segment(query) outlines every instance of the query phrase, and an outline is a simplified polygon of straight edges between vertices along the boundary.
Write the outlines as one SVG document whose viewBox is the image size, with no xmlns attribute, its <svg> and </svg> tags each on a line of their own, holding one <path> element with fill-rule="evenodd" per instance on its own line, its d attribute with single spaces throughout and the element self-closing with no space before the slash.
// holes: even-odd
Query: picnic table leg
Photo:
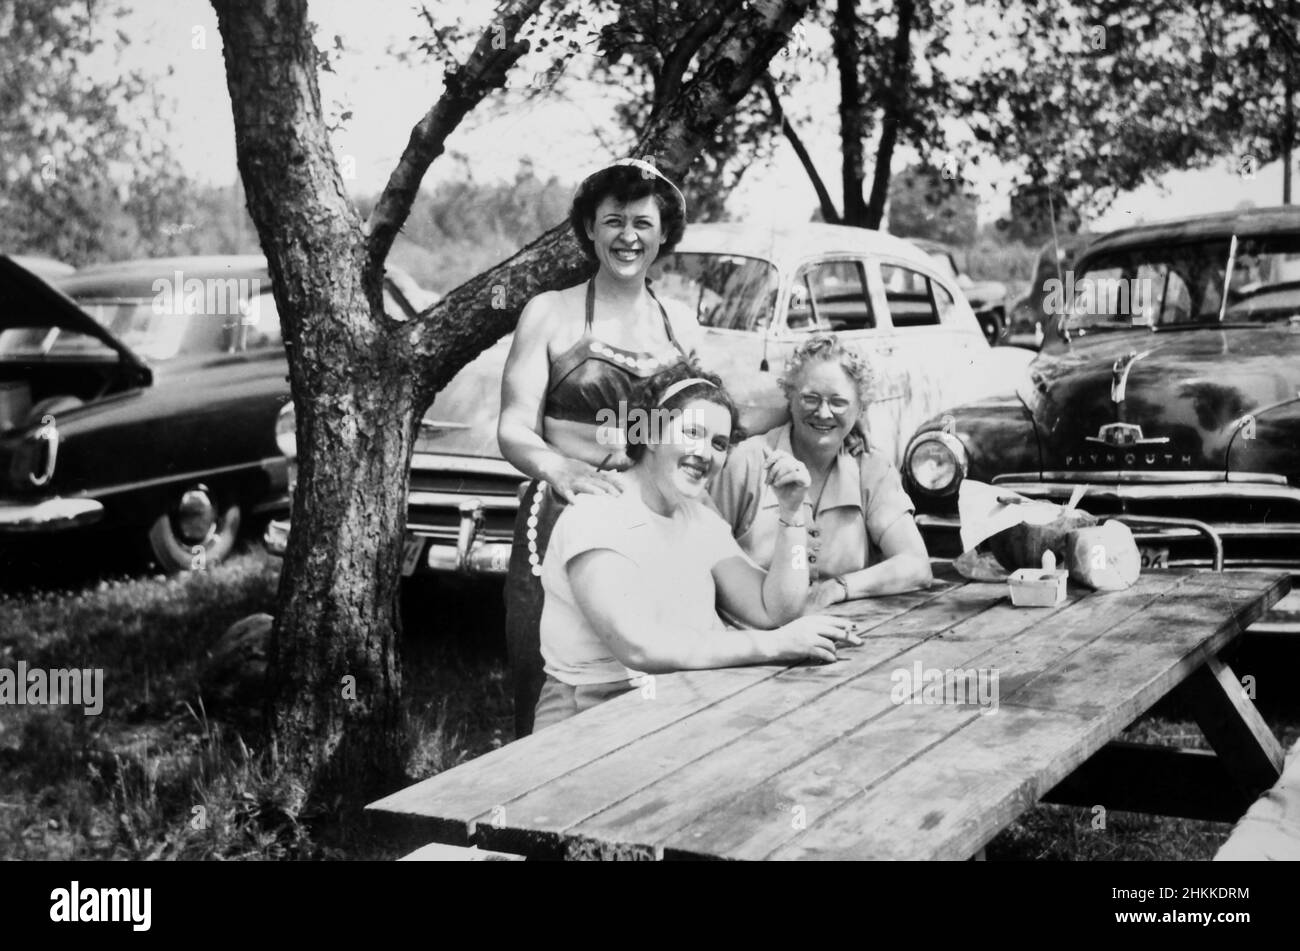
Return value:
<svg viewBox="0 0 1300 951">
<path fill-rule="evenodd" d="M 1275 783 L 1280 776 L 1284 757 L 1282 748 L 1231 669 L 1216 656 L 1212 656 L 1179 686 L 1182 700 L 1188 704 L 1198 725 L 1234 782 L 1251 802 Z"/>
</svg>

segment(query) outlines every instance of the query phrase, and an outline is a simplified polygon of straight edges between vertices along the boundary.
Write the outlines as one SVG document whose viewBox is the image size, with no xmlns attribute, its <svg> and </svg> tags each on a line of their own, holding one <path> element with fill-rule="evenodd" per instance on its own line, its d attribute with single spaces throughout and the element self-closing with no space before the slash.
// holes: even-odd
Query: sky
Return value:
<svg viewBox="0 0 1300 951">
<path fill-rule="evenodd" d="M 373 194 L 383 187 L 415 123 L 441 93 L 441 69 L 417 57 L 403 63 L 393 51 L 413 49 L 412 38 L 425 27 L 412 0 L 313 0 L 309 9 L 323 45 L 339 35 L 345 44 L 332 73 L 321 74 L 322 100 L 328 117 L 351 113 L 333 137 L 340 164 L 354 194 Z M 159 130 L 188 174 L 205 183 L 230 184 L 237 177 L 232 118 L 215 15 L 207 0 L 135 0 L 122 25 L 131 40 L 117 65 L 107 54 L 87 63 L 88 70 L 139 69 L 156 78 L 153 84 L 169 105 L 171 129 Z M 480 181 L 512 180 L 521 160 L 530 159 L 539 177 L 574 182 L 615 156 L 610 149 L 628 136 L 614 120 L 614 93 L 578 102 L 560 95 L 511 108 L 481 109 L 448 141 L 448 154 L 433 164 L 424 186 L 469 175 Z M 1135 223 L 1232 208 L 1247 202 L 1262 206 L 1281 203 L 1281 166 L 1275 162 L 1244 175 L 1226 162 L 1209 170 L 1169 174 L 1159 183 L 1124 194 L 1092 227 L 1102 231 Z M 752 165 L 729 200 L 728 209 L 735 216 L 764 227 L 807 221 L 817 199 L 792 149 L 782 141 L 770 161 Z M 838 142 L 834 78 L 801 69 L 790 111 L 807 111 L 813 118 L 798 129 L 824 179 L 838 201 Z M 986 221 L 1005 214 L 1012 181 L 1004 168 L 993 166 L 969 172 L 969 183 L 981 201 L 980 218 Z M 495 4 L 463 0 L 431 0 L 435 16 L 462 16 L 467 25 L 484 24 Z M 507 84 L 516 87 L 549 64 L 544 54 L 533 54 L 532 61 L 516 68 Z M 895 161 L 895 172 L 909 163 L 905 152 Z"/>
</svg>

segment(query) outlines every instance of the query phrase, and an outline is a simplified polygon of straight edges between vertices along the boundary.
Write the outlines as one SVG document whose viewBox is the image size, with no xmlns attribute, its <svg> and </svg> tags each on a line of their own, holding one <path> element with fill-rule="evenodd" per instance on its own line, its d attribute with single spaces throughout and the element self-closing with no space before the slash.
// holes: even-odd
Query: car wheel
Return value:
<svg viewBox="0 0 1300 951">
<path fill-rule="evenodd" d="M 197 484 L 179 493 L 167 511 L 157 517 L 150 529 L 148 539 L 155 560 L 166 573 L 200 570 L 219 563 L 229 555 L 238 537 L 241 517 L 239 506 L 231 500 L 222 500 L 205 485 Z"/>
</svg>

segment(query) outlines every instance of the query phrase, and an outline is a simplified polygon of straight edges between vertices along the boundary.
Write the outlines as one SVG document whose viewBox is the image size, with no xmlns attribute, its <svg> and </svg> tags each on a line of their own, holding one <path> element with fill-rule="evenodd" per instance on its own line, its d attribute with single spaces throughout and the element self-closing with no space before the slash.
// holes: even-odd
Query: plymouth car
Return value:
<svg viewBox="0 0 1300 951">
<path fill-rule="evenodd" d="M 1013 348 L 990 348 L 956 281 L 912 243 L 876 231 L 822 224 L 777 231 L 736 224 L 695 224 L 675 251 L 659 259 L 650 272 L 656 294 L 686 307 L 706 330 L 700 360 L 723 377 L 741 410 L 743 429 L 760 433 L 785 420 L 786 406 L 776 381 L 790 352 L 813 331 L 833 330 L 856 348 L 873 367 L 876 385 L 865 418 L 870 445 L 897 462 L 907 438 L 926 417 L 954 399 L 975 398 L 1027 364 L 1032 355 Z M 505 574 L 523 475 L 501 457 L 496 436 L 502 371 L 511 340 L 506 336 L 463 369 L 436 398 L 423 423 L 413 454 L 403 574 L 456 573 L 474 576 Z M 289 525 L 277 521 L 265 539 L 271 551 L 283 551 Z M 279 428 L 288 447 L 294 423 L 286 417 Z"/>
<path fill-rule="evenodd" d="M 136 549 L 167 571 L 190 570 L 218 562 L 230 552 L 243 526 L 287 509 L 286 463 L 273 434 L 275 419 L 290 396 L 284 347 L 265 260 L 259 256 L 159 259 L 92 267 L 50 284 L 11 259 L 0 257 L 0 581 L 6 564 L 25 560 L 34 547 L 60 552 L 92 548 L 110 558 Z M 415 309 L 390 276 L 384 293 L 388 308 L 411 316 Z"/>
<path fill-rule="evenodd" d="M 953 405 L 931 417 L 904 450 L 903 474 L 932 554 L 959 554 L 957 498 L 963 478 L 993 484 L 1030 498 L 1065 501 L 1081 492 L 1079 507 L 1100 517 L 1118 517 L 1132 526 L 1147 566 L 1275 567 L 1300 572 L 1300 208 L 1288 207 L 1226 213 L 1134 227 L 1096 238 L 1078 260 L 1045 287 L 1044 307 L 1052 317 L 1041 352 L 999 395 Z"/>
</svg>

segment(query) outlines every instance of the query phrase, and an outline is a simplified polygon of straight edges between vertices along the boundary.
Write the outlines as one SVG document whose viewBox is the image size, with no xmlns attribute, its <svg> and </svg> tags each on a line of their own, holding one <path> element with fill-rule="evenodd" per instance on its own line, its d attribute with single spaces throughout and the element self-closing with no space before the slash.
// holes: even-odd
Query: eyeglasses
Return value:
<svg viewBox="0 0 1300 951">
<path fill-rule="evenodd" d="M 820 395 L 811 393 L 801 393 L 799 397 L 802 407 L 809 412 L 818 412 L 824 402 L 829 407 L 832 413 L 838 415 L 842 414 L 849 410 L 851 404 L 850 400 L 841 396 L 824 397 Z"/>
</svg>

